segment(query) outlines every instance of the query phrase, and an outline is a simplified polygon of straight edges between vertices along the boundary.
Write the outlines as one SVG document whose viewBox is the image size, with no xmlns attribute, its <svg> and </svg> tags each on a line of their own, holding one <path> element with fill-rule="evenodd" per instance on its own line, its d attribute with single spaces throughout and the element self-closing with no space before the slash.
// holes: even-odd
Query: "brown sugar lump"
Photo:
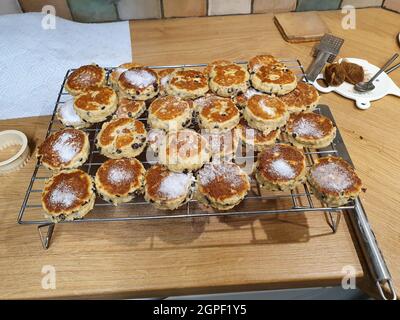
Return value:
<svg viewBox="0 0 400 320">
<path fill-rule="evenodd" d="M 342 84 L 345 80 L 346 76 L 346 73 L 344 69 L 341 65 L 337 63 L 334 63 L 327 66 L 326 67 L 324 72 L 324 76 L 326 81 L 329 86 L 338 86 Z"/>
<path fill-rule="evenodd" d="M 344 69 L 345 75 L 345 81 L 354 85 L 356 84 L 364 81 L 364 70 L 361 66 L 354 63 L 351 63 L 344 60 L 340 64 L 343 69 Z"/>
</svg>

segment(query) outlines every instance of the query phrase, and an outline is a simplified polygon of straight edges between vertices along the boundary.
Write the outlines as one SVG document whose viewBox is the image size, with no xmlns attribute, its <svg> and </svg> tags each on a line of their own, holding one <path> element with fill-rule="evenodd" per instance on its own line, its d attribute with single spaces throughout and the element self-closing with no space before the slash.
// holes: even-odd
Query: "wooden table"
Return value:
<svg viewBox="0 0 400 320">
<path fill-rule="evenodd" d="M 20 171 L 1 178 L 0 189 L 0 298 L 131 297 L 160 296 L 332 285 L 339 285 L 343 276 L 342 268 L 347 265 L 353 266 L 360 286 L 366 289 L 369 285 L 363 265 L 363 258 L 347 222 L 343 218 L 336 234 L 332 234 L 323 214 L 282 215 L 271 217 L 220 219 L 215 218 L 177 221 L 128 222 L 68 225 L 57 226 L 50 249 L 45 252 L 41 246 L 35 226 L 18 226 L 15 219 L 35 163 L 32 159 L 25 168 Z M 376 102 L 369 111 L 358 111 L 351 102 L 334 94 L 322 95 L 321 102 L 330 105 L 349 151 L 367 190 L 361 197 L 374 230 L 398 289 L 400 288 L 400 248 L 399 244 L 400 224 L 399 204 L 400 186 L 398 124 L 400 120 L 400 103 L 398 98 L 388 97 Z M 202 63 L 218 58 L 247 59 L 254 55 L 268 52 L 280 57 L 299 57 L 305 66 L 309 64 L 311 44 L 289 44 L 283 41 L 274 25 L 270 14 L 259 15 L 141 21 L 131 23 L 134 60 L 146 64 Z M 342 14 L 338 11 L 322 12 L 321 16 L 333 32 L 346 40 L 341 52 L 342 56 L 365 58 L 379 66 L 398 49 L 394 38 L 399 29 L 399 14 L 379 9 L 363 9 L 357 11 L 357 29 L 345 31 L 341 27 Z M 22 130 L 28 135 L 32 149 L 43 139 L 49 116 L 15 120 L 0 121 L 0 130 L 13 128 Z M 42 267 L 51 264 L 56 270 L 56 290 L 46 290 L 41 287 Z M 391 74 L 396 83 L 400 83 L 400 72 Z"/>
</svg>

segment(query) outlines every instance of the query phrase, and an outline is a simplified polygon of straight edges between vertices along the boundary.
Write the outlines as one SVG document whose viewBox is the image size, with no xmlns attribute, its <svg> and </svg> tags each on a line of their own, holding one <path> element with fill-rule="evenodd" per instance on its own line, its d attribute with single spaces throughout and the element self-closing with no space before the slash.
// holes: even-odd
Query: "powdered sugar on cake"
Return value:
<svg viewBox="0 0 400 320">
<path fill-rule="evenodd" d="M 152 84 L 156 82 L 156 77 L 148 71 L 139 69 L 138 70 L 134 69 L 133 70 L 129 70 L 123 73 L 127 81 L 134 86 L 140 88 L 145 88 Z"/>
<path fill-rule="evenodd" d="M 205 97 L 201 97 L 195 100 L 194 101 L 197 106 L 198 107 L 202 108 L 208 106 L 211 102 L 212 104 L 213 99 L 215 99 L 215 97 L 211 96 L 203 96 Z"/>
<path fill-rule="evenodd" d="M 170 172 L 168 176 L 163 179 L 160 185 L 158 192 L 163 196 L 169 199 L 174 199 L 186 195 L 188 192 L 193 178 L 192 174 L 188 174 L 180 173 Z"/>
<path fill-rule="evenodd" d="M 271 107 L 266 104 L 265 100 L 260 100 L 260 102 L 259 104 L 263 112 L 267 114 L 267 115 L 272 117 L 275 116 L 276 112 L 275 108 Z"/>
<path fill-rule="evenodd" d="M 271 170 L 279 176 L 287 179 L 291 179 L 295 178 L 296 174 L 295 171 L 289 163 L 282 159 L 277 159 L 271 162 Z"/>
<path fill-rule="evenodd" d="M 314 168 L 311 172 L 313 179 L 317 182 L 319 186 L 325 189 L 335 192 L 339 192 L 343 191 L 352 186 L 353 182 L 348 172 L 336 163 L 327 163 L 325 164 L 321 164 Z"/>
<path fill-rule="evenodd" d="M 244 94 L 244 96 L 248 99 L 250 99 L 252 96 L 257 95 L 262 95 L 263 93 L 253 88 L 249 88 Z"/>
<path fill-rule="evenodd" d="M 62 104 L 58 107 L 58 113 L 64 125 L 78 125 L 83 123 L 82 119 L 80 118 L 73 107 L 73 99 L 71 99 Z"/>
<path fill-rule="evenodd" d="M 52 147 L 52 149 L 63 163 L 68 163 L 79 153 L 81 148 L 75 140 L 74 142 L 74 136 L 73 134 L 69 132 L 65 132 L 59 136 Z"/>
<path fill-rule="evenodd" d="M 50 203 L 55 206 L 59 206 L 63 208 L 68 208 L 70 207 L 76 202 L 77 198 L 76 194 L 70 186 L 62 182 L 52 191 L 49 199 Z"/>
<path fill-rule="evenodd" d="M 218 180 L 222 180 L 226 183 L 231 185 L 233 187 L 239 187 L 243 182 L 243 178 L 241 173 L 235 165 L 231 165 L 227 163 L 221 163 L 215 164 L 209 163 L 204 166 L 202 170 L 199 171 L 199 178 L 202 185 L 206 186 L 213 182 Z"/>
<path fill-rule="evenodd" d="M 168 83 L 171 77 L 171 74 L 169 74 L 161 78 L 160 83 L 163 87 L 167 86 Z"/>
<path fill-rule="evenodd" d="M 109 181 L 113 184 L 117 185 L 122 183 L 126 183 L 131 181 L 133 177 L 133 173 L 132 172 L 121 167 L 115 166 L 117 167 L 112 167 L 109 169 L 107 177 Z"/>
<path fill-rule="evenodd" d="M 165 131 L 164 131 L 160 129 L 151 129 L 148 133 L 147 140 L 152 147 L 154 146 L 154 147 L 158 148 L 161 144 L 163 140 L 164 138 L 165 140 L 166 135 Z"/>
<path fill-rule="evenodd" d="M 294 133 L 300 136 L 310 136 L 315 138 L 319 138 L 323 137 L 323 133 L 321 129 L 316 126 L 315 123 L 311 122 L 304 118 L 300 118 L 300 120 L 294 123 L 293 128 L 293 133 Z"/>
<path fill-rule="evenodd" d="M 118 79 L 120 75 L 124 72 L 128 70 L 127 68 L 119 67 L 118 67 L 114 70 L 115 76 L 116 74 L 116 79 Z"/>
</svg>

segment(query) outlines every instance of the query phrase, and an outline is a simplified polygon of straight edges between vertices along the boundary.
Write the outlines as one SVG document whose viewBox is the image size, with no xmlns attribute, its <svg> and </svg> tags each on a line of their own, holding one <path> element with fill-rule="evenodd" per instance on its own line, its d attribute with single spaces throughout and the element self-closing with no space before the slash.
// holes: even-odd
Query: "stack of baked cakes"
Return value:
<svg viewBox="0 0 400 320">
<path fill-rule="evenodd" d="M 329 205 L 340 205 L 357 196 L 362 185 L 352 168 L 341 159 L 330 157 L 319 159 L 310 170 L 307 166 L 303 148 L 325 148 L 335 139 L 336 129 L 330 120 L 314 112 L 319 96 L 313 86 L 299 80 L 289 67 L 269 54 L 251 58 L 247 65 L 219 59 L 203 68 L 180 68 L 154 69 L 135 63 L 126 63 L 108 72 L 97 65 L 87 65 L 74 70 L 66 80 L 65 88 L 72 97 L 58 106 L 57 117 L 65 128 L 48 136 L 38 149 L 37 155 L 44 166 L 53 171 L 53 176 L 45 182 L 42 201 L 46 216 L 54 222 L 79 219 L 92 210 L 97 197 L 116 205 L 142 197 L 158 209 L 175 210 L 195 197 L 204 205 L 219 210 L 229 210 L 239 204 L 249 192 L 252 175 L 260 187 L 273 191 L 291 190 L 308 181 L 318 197 Z M 90 127 L 97 128 L 93 146 L 104 160 L 92 176 L 79 168 L 85 164 L 90 153 L 89 136 L 85 130 Z M 236 155 L 242 156 L 245 150 L 254 150 L 249 160 L 255 162 L 254 171 L 241 169 Z"/>
</svg>

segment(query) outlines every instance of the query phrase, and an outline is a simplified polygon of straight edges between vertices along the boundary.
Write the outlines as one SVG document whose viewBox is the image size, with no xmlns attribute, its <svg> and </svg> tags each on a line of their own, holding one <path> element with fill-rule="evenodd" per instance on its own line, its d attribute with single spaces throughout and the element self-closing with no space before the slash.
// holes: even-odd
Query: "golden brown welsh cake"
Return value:
<svg viewBox="0 0 400 320">
<path fill-rule="evenodd" d="M 157 73 L 151 69 L 144 67 L 135 67 L 129 69 L 125 71 L 120 75 L 118 79 L 118 83 L 119 91 L 121 95 L 135 100 L 148 100 L 154 97 L 158 94 L 159 90 L 159 81 Z"/>
<path fill-rule="evenodd" d="M 157 209 L 163 209 L 172 210 L 176 209 L 191 199 L 192 197 L 195 181 L 192 173 L 179 173 L 171 171 L 165 166 L 157 164 L 149 168 L 145 177 L 145 199 L 154 205 Z"/>
<path fill-rule="evenodd" d="M 220 97 L 212 94 L 194 100 L 194 107 L 198 115 L 198 120 L 200 128 L 208 130 L 219 131 L 227 131 L 233 129 L 238 123 L 240 118 L 240 114 L 232 99 Z"/>
<path fill-rule="evenodd" d="M 279 139 L 280 133 L 280 129 L 273 130 L 267 133 L 261 131 L 253 128 L 248 125 L 245 119 L 242 118 L 239 123 L 235 129 L 241 141 L 246 145 L 252 146 L 255 150 L 260 151 L 264 149 L 267 146 L 273 145 Z"/>
<path fill-rule="evenodd" d="M 55 223 L 63 221 L 69 221 L 83 218 L 93 207 L 95 200 L 94 188 L 92 178 L 86 173 L 78 169 L 73 169 L 71 170 L 63 170 L 46 180 L 41 199 L 42 205 L 45 212 L 45 217 Z"/>
<path fill-rule="evenodd" d="M 164 96 L 168 94 L 167 91 L 167 87 L 169 84 L 169 82 L 174 71 L 178 70 L 173 68 L 172 68 L 168 68 L 166 69 L 158 70 L 157 72 L 159 77 L 160 85 L 159 96 Z"/>
<path fill-rule="evenodd" d="M 142 192 L 145 170 L 140 161 L 134 158 L 130 159 L 122 158 L 124 159 L 110 159 L 103 163 L 97 170 L 95 178 L 95 183 L 97 191 L 102 199 L 115 205 L 122 203 L 131 201 L 136 195 Z"/>
<path fill-rule="evenodd" d="M 319 98 L 320 98 L 317 90 L 311 85 L 307 83 L 303 82 L 298 82 L 296 88 L 292 91 L 284 95 L 280 96 L 280 98 L 286 105 L 290 113 L 296 113 L 304 111 L 310 112 L 314 110 L 318 104 Z"/>
<path fill-rule="evenodd" d="M 178 130 L 188 126 L 192 123 L 191 122 L 193 111 L 189 103 L 186 101 L 178 97 L 170 96 L 164 96 L 156 99 L 152 102 L 148 110 L 148 123 L 151 128 L 158 129 L 162 129 L 166 131 L 174 130 Z"/>
<path fill-rule="evenodd" d="M 121 74 L 126 71 L 132 68 L 141 67 L 143 67 L 143 65 L 136 63 L 132 62 L 130 63 L 125 63 L 116 68 L 111 72 L 109 77 L 109 81 L 113 89 L 117 92 L 119 91 L 118 81 Z"/>
<path fill-rule="evenodd" d="M 245 67 L 241 66 L 237 64 L 231 63 L 218 64 L 214 63 L 210 69 L 209 76 L 209 84 L 211 91 L 220 96 L 225 97 L 233 97 L 246 91 L 250 85 L 250 77 L 248 72 Z"/>
<path fill-rule="evenodd" d="M 72 127 L 78 129 L 90 127 L 91 125 L 90 123 L 86 121 L 79 117 L 74 108 L 74 99 L 70 99 L 58 105 L 56 116 L 65 127 Z"/>
<path fill-rule="evenodd" d="M 96 139 L 96 145 L 99 149 L 101 154 L 113 159 L 137 157 L 144 149 L 146 145 L 146 140 L 147 132 L 143 123 L 135 119 L 127 118 L 121 118 L 119 119 L 115 119 L 109 122 L 103 123 L 102 127 Z"/>
<path fill-rule="evenodd" d="M 297 82 L 296 75 L 283 64 L 272 56 L 266 55 L 260 55 L 249 60 L 249 69 L 251 81 L 254 88 L 265 93 L 273 93 L 279 95 L 283 95 L 288 93 L 296 88 Z"/>
<path fill-rule="evenodd" d="M 235 97 L 233 99 L 235 103 L 237 106 L 238 107 L 242 109 L 245 108 L 250 98 L 255 95 L 264 95 L 266 94 L 262 92 L 255 89 L 251 87 L 250 87 L 243 93 L 239 94 Z"/>
<path fill-rule="evenodd" d="M 87 160 L 90 146 L 88 136 L 86 133 L 80 130 L 71 128 L 66 128 L 52 134 L 45 139 L 38 148 L 37 152 L 37 156 L 41 163 L 42 164 L 49 169 L 57 171 L 63 169 L 76 168 L 82 165 Z"/>
<path fill-rule="evenodd" d="M 187 69 L 189 70 L 177 70 L 172 73 L 167 86 L 166 90 L 169 95 L 177 96 L 183 99 L 194 99 L 204 95 L 209 90 L 208 81 L 206 77 L 201 71 L 195 70 Z"/>
<path fill-rule="evenodd" d="M 268 133 L 281 127 L 284 125 L 289 117 L 289 112 L 288 112 L 285 104 L 277 97 L 273 97 L 265 95 L 254 95 L 249 99 L 245 108 L 243 112 L 243 118 L 247 121 L 248 125 L 267 134 Z"/>
<path fill-rule="evenodd" d="M 329 206 L 335 207 L 344 205 L 359 195 L 362 186 L 362 182 L 351 165 L 341 158 L 329 156 L 327 157 L 319 158 L 311 168 L 308 175 L 308 180 L 316 196 L 323 202 Z"/>
<path fill-rule="evenodd" d="M 203 165 L 205 166 L 197 173 L 197 188 L 199 201 L 203 203 L 219 210 L 228 210 L 239 204 L 247 194 L 250 188 L 250 183 L 247 174 L 237 165 L 231 162 L 214 162 Z"/>
<path fill-rule="evenodd" d="M 286 126 L 289 141 L 294 145 L 298 147 L 319 148 L 327 147 L 334 139 L 336 135 L 336 129 L 331 120 L 324 116 L 314 113 L 303 113 L 291 114 Z"/>
<path fill-rule="evenodd" d="M 118 99 L 117 95 L 113 89 L 109 87 L 91 87 L 84 92 L 74 97 L 74 109 L 81 119 L 85 120 L 86 122 L 93 123 L 103 122 L 110 116 L 114 113 L 117 107 Z"/>
<path fill-rule="evenodd" d="M 169 170 L 177 172 L 184 172 L 196 170 L 202 167 L 204 163 L 208 162 L 211 156 L 210 147 L 207 140 L 195 131 L 188 129 L 169 132 L 163 139 L 158 148 L 159 163 L 165 165 Z"/>
<path fill-rule="evenodd" d="M 276 144 L 276 145 L 265 148 L 258 156 L 256 167 L 256 179 L 261 187 L 274 191 L 280 190 L 281 191 L 291 190 L 306 180 L 306 160 L 303 152 L 295 147 L 284 144 Z"/>
<path fill-rule="evenodd" d="M 68 77 L 65 84 L 65 89 L 72 95 L 76 95 L 81 93 L 91 87 L 100 87 L 105 84 L 106 76 L 105 70 L 97 65 L 88 65 L 82 66 L 72 72 Z"/>
<path fill-rule="evenodd" d="M 212 161 L 217 161 L 230 160 L 235 157 L 238 144 L 238 136 L 234 130 L 223 132 L 203 132 L 202 136 L 206 138 L 209 144 L 212 156 Z"/>
<path fill-rule="evenodd" d="M 114 115 L 114 118 L 131 118 L 135 119 L 140 117 L 146 110 L 146 105 L 145 101 L 138 100 L 134 100 L 124 97 L 119 97 L 119 100 L 118 107 Z"/>
</svg>

